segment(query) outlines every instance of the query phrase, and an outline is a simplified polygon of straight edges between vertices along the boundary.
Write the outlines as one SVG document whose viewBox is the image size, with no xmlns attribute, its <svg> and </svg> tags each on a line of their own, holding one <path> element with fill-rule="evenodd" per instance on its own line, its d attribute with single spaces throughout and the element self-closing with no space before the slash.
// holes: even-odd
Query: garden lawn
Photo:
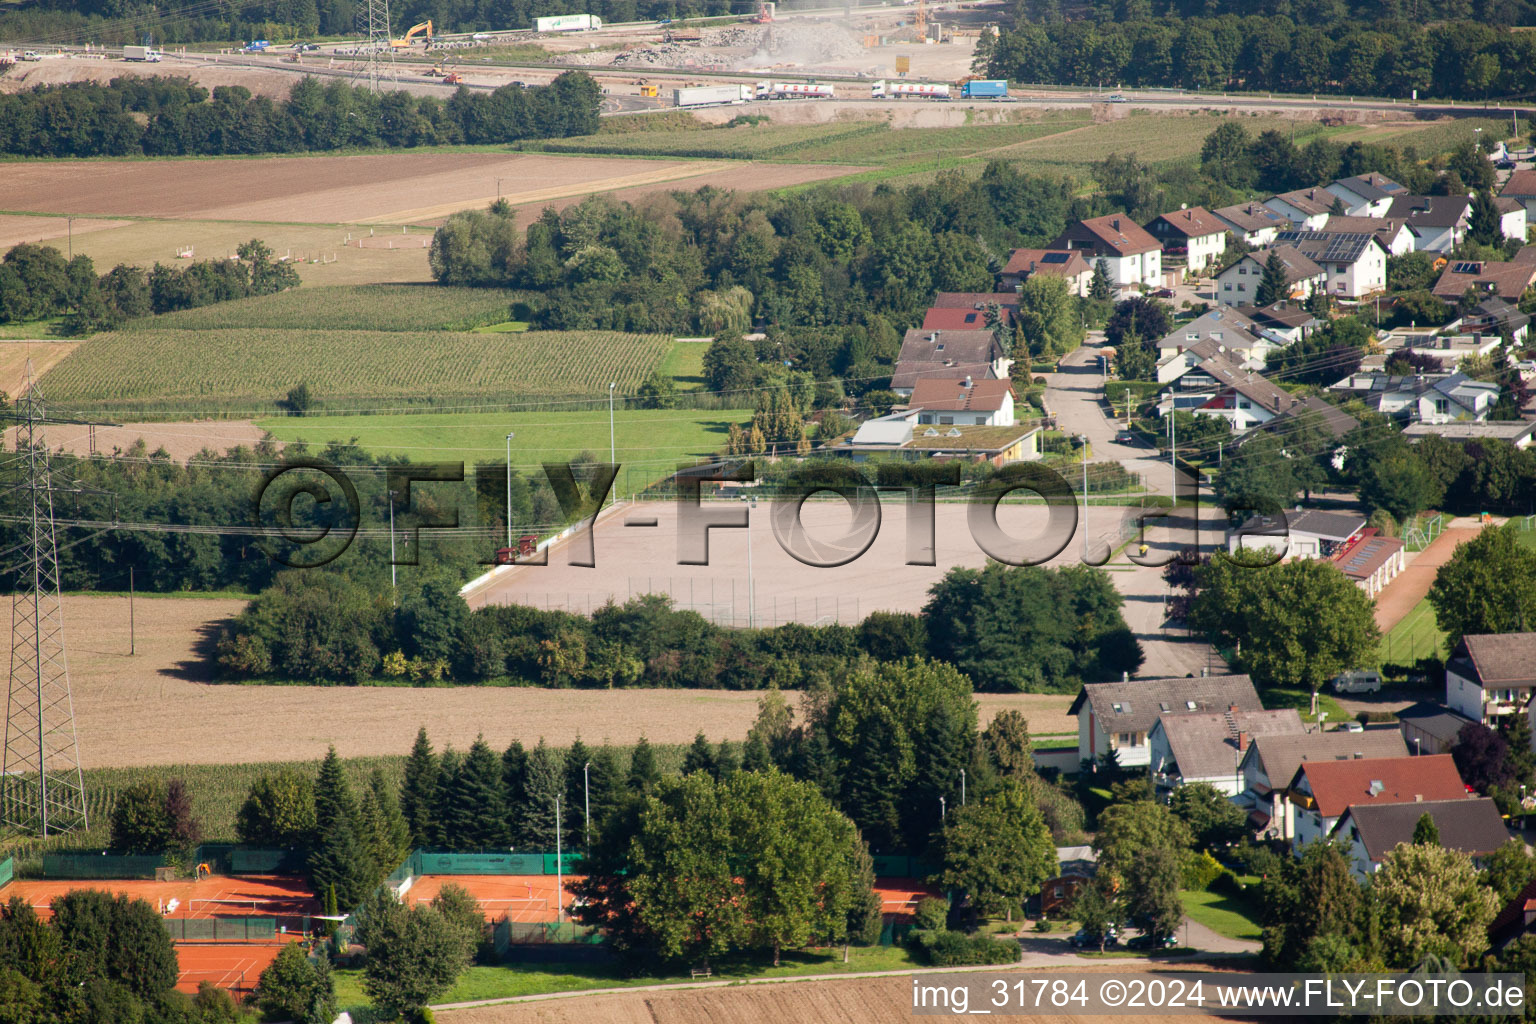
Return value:
<svg viewBox="0 0 1536 1024">
<path fill-rule="evenodd" d="M 1244 900 L 1214 892 L 1202 891 L 1182 891 L 1180 895 L 1184 905 L 1186 915 L 1191 919 L 1230 939 L 1255 942 L 1262 940 L 1262 929 L 1250 916 L 1251 909 Z"/>
</svg>

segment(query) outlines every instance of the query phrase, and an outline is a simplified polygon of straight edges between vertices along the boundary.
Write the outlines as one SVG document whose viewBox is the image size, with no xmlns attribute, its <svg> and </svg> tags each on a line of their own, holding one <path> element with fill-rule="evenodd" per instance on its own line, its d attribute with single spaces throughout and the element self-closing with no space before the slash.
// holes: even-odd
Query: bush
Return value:
<svg viewBox="0 0 1536 1024">
<path fill-rule="evenodd" d="M 1236 874 L 1229 869 L 1223 869 L 1213 881 L 1208 885 L 1208 891 L 1229 896 L 1239 896 L 1244 893 L 1245 887 Z"/>
<path fill-rule="evenodd" d="M 1204 891 L 1226 870 L 1209 852 L 1204 851 L 1191 858 L 1184 869 L 1184 888 L 1193 891 Z"/>
<path fill-rule="evenodd" d="M 1393 712 L 1385 711 L 1364 710 L 1357 713 L 1355 717 L 1362 725 L 1393 723 L 1397 721 L 1397 717 Z"/>
<path fill-rule="evenodd" d="M 1015 939 L 999 939 L 982 934 L 968 936 L 960 932 L 945 930 L 916 930 L 909 937 L 910 946 L 931 966 L 975 966 L 1016 963 L 1020 957 L 1020 945 Z"/>
<path fill-rule="evenodd" d="M 1052 932 L 1054 927 L 1052 921 L 1048 918 L 1043 917 L 1035 923 L 1033 930 L 1038 933 L 1045 934 Z"/>
<path fill-rule="evenodd" d="M 940 931 L 946 927 L 949 909 L 947 901 L 934 897 L 927 897 L 919 901 L 915 909 L 915 918 L 918 929 L 930 931 Z"/>
</svg>

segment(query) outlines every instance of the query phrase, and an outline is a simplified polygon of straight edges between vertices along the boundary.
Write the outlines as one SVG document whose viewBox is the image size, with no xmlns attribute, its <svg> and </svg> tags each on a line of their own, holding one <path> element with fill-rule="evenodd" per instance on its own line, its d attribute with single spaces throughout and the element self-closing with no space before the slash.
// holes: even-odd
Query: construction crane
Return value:
<svg viewBox="0 0 1536 1024">
<path fill-rule="evenodd" d="M 927 17 L 926 0 L 917 0 L 914 18 L 914 25 L 918 43 L 926 41 L 926 25 Z"/>
<path fill-rule="evenodd" d="M 411 46 L 413 38 L 418 34 L 425 33 L 425 42 L 429 47 L 431 42 L 433 27 L 431 19 L 409 29 L 402 38 L 389 40 L 392 48 L 406 48 Z"/>
</svg>

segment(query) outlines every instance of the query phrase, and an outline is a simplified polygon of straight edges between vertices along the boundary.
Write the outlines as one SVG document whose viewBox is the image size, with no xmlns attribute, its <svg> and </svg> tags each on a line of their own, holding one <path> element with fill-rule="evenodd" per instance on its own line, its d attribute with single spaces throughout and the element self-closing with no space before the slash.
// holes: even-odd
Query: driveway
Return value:
<svg viewBox="0 0 1536 1024">
<path fill-rule="evenodd" d="M 1062 358 L 1057 372 L 1044 374 L 1047 389 L 1045 397 L 1047 406 L 1056 416 L 1058 428 L 1069 435 L 1085 435 L 1090 442 L 1094 460 L 1118 460 L 1130 471 L 1139 474 L 1144 485 L 1153 493 L 1171 494 L 1171 469 L 1155 449 L 1142 444 L 1120 444 L 1113 439 L 1120 426 L 1106 416 L 1106 408 L 1100 400 L 1104 380 L 1097 348 L 1083 346 Z"/>
</svg>

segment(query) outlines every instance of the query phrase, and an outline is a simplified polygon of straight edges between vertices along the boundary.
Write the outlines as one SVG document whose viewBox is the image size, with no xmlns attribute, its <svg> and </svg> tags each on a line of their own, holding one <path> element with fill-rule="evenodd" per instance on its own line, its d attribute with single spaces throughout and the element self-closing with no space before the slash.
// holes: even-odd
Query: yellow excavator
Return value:
<svg viewBox="0 0 1536 1024">
<path fill-rule="evenodd" d="M 419 34 L 425 33 L 425 42 L 429 47 L 431 42 L 433 29 L 432 21 L 428 20 L 409 29 L 402 38 L 390 39 L 390 45 L 395 48 L 406 48 L 412 45 L 413 38 Z"/>
</svg>

